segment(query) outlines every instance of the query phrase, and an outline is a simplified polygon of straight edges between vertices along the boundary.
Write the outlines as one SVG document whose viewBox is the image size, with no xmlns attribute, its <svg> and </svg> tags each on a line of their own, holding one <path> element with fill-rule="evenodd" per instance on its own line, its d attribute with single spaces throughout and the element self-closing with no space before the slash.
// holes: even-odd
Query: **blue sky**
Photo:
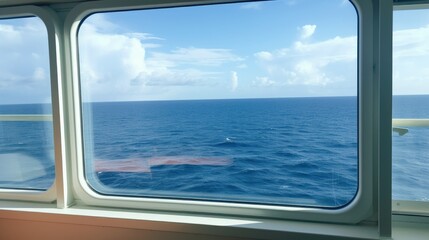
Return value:
<svg viewBox="0 0 429 240">
<path fill-rule="evenodd" d="M 341 0 L 306 1 L 276 1 L 148 10 L 132 12 L 121 12 L 91 15 L 83 24 L 79 34 L 81 50 L 82 80 L 87 98 L 96 101 L 177 99 L 283 97 L 356 95 L 356 51 L 357 17 L 354 7 L 350 4 Z M 108 63 L 98 59 L 111 59 Z"/>
<path fill-rule="evenodd" d="M 79 32 L 79 47 L 82 89 L 85 101 L 125 101 L 183 99 L 258 98 L 277 97 L 352 96 L 357 93 L 356 56 L 357 15 L 352 5 L 346 0 L 285 0 L 274 1 L 176 8 L 94 14 L 86 19 Z M 46 31 L 39 19 L 28 19 L 0 20 L 0 51 L 2 55 L 0 62 L 0 100 L 5 103 L 49 102 L 49 69 L 47 59 Z M 429 76 L 429 72 L 423 64 L 429 54 L 429 48 L 424 37 L 429 37 L 429 16 L 423 11 L 395 12 L 395 52 L 394 90 L 396 94 L 428 94 L 429 88 L 425 79 Z M 410 33 L 417 37 L 410 38 Z"/>
<path fill-rule="evenodd" d="M 394 29 L 393 38 L 393 94 L 398 95 L 416 95 L 429 94 L 429 68 L 427 67 L 429 60 L 429 9 L 424 9 L 422 10 L 417 10 L 395 11 L 394 14 L 393 25 Z"/>
</svg>

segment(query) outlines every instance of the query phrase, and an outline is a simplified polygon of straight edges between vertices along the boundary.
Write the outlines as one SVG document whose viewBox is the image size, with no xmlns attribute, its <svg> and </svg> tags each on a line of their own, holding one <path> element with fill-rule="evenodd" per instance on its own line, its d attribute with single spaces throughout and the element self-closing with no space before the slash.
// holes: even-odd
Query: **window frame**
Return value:
<svg viewBox="0 0 429 240">
<path fill-rule="evenodd" d="M 48 9 L 35 6 L 21 6 L 19 7 L 12 7 L 0 8 L 0 19 L 7 19 L 31 17 L 38 17 L 45 25 L 47 32 L 47 36 L 49 56 L 51 96 L 52 106 L 53 139 L 54 143 L 55 163 L 55 178 L 51 187 L 44 191 L 34 190 L 8 189 L 0 189 L 0 199 L 9 200 L 17 200 L 41 202 L 54 202 L 57 198 L 57 192 L 59 184 L 59 179 L 61 179 L 61 170 L 64 157 L 63 156 L 62 135 L 61 113 L 60 104 L 61 94 L 58 89 L 61 85 L 61 62 L 59 56 L 59 47 L 60 43 L 58 38 L 59 24 L 58 18 L 54 12 Z"/>
<path fill-rule="evenodd" d="M 330 209 L 264 205 L 182 200 L 174 200 L 112 196 L 107 196 L 96 193 L 88 185 L 84 176 L 82 122 L 81 123 L 79 65 L 77 36 L 80 23 L 90 14 L 98 12 L 144 9 L 238 2 L 244 1 L 220 0 L 202 0 L 174 1 L 170 0 L 158 1 L 154 0 L 146 1 L 145 4 L 135 0 L 121 1 L 108 1 L 81 3 L 72 9 L 66 19 L 64 31 L 67 43 L 70 49 L 68 53 L 69 61 L 69 70 L 68 75 L 72 80 L 73 85 L 67 96 L 68 101 L 72 102 L 72 109 L 69 113 L 72 120 L 66 128 L 73 141 L 70 146 L 71 150 L 72 183 L 73 191 L 77 201 L 87 205 L 152 210 L 189 212 L 196 213 L 209 213 L 245 216 L 330 222 L 355 223 L 370 219 L 376 212 L 377 204 L 376 191 L 378 182 L 377 181 L 376 163 L 378 163 L 378 155 L 374 153 L 378 143 L 375 139 L 379 138 L 376 124 L 378 116 L 374 112 L 374 107 L 378 94 L 373 86 L 377 79 L 373 71 L 373 66 L 376 65 L 374 51 L 376 43 L 373 37 L 374 11 L 372 2 L 363 0 L 351 0 L 357 9 L 358 27 L 358 85 L 359 119 L 358 123 L 359 135 L 359 188 L 355 198 L 349 205 L 339 209 Z"/>
</svg>

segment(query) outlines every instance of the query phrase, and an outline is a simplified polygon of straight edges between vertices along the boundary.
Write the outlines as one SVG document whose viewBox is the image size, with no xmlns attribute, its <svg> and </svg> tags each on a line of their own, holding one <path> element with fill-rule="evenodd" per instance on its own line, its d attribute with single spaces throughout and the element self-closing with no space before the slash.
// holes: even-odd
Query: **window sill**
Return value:
<svg viewBox="0 0 429 240">
<path fill-rule="evenodd" d="M 98 208 L 78 205 L 65 209 L 58 209 L 55 204 L 49 204 L 5 201 L 0 201 L 0 238 L 2 238 L 15 229 L 10 229 L 1 224 L 7 221 L 21 231 L 26 232 L 27 228 L 21 226 L 23 222 L 32 223 L 46 228 L 39 231 L 48 230 L 53 237 L 66 233 L 51 228 L 50 222 L 64 226 L 75 226 L 78 230 L 93 226 L 95 232 L 90 235 L 85 231 L 71 234 L 80 234 L 81 239 L 105 239 L 100 237 L 101 231 L 105 236 L 115 231 L 111 229 L 122 229 L 121 234 L 136 231 L 140 237 L 143 232 L 157 232 L 166 234 L 156 235 L 156 239 L 168 239 L 186 234 L 186 239 L 234 239 L 238 238 L 253 239 L 379 239 L 376 225 L 347 225 L 261 219 L 241 218 L 235 217 L 200 215 L 181 213 L 167 213 L 121 209 Z M 393 220 L 392 239 L 398 240 L 407 239 L 426 239 L 429 234 L 429 217 L 417 217 L 394 215 Z M 30 232 L 30 236 L 35 233 L 34 238 L 38 238 L 37 232 Z M 64 239 L 73 239 L 71 235 Z M 50 232 L 59 231 L 57 235 Z M 114 239 L 113 235 L 108 239 Z M 52 237 L 47 239 L 56 239 Z"/>
<path fill-rule="evenodd" d="M 428 239 L 429 233 L 429 217 L 416 216 L 404 215 L 393 215 L 393 219 L 392 230 L 393 239 L 407 239 L 424 240 Z"/>
<path fill-rule="evenodd" d="M 204 234 L 220 239 L 230 238 L 263 239 L 379 239 L 376 225 L 348 225 L 306 222 L 263 219 L 241 218 L 235 217 L 200 215 L 181 213 L 166 213 L 120 209 L 98 208 L 78 205 L 65 209 L 58 209 L 54 204 L 42 204 L 2 201 L 0 205 L 0 219 L 51 223 L 71 225 L 81 225 L 101 227 L 105 230 L 111 228 L 142 230 L 183 234 L 197 235 L 194 239 L 201 239 Z"/>
</svg>

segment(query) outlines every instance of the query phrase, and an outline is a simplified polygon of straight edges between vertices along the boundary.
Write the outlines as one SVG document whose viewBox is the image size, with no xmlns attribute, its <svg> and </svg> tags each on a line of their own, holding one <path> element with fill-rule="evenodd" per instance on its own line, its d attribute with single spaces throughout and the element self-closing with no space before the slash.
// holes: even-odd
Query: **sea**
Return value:
<svg viewBox="0 0 429 240">
<path fill-rule="evenodd" d="M 137 197 L 187 199 L 264 204 L 338 208 L 346 205 L 354 199 L 358 188 L 358 105 L 356 97 L 314 97 L 301 98 L 156 101 L 83 103 L 82 108 L 83 142 L 85 174 L 89 186 L 99 194 Z M 55 179 L 51 121 L 0 121 L 0 188 L 48 189 Z M 393 199 L 429 201 L 429 157 L 429 128 L 407 128 L 408 133 L 401 136 L 393 131 Z M 429 118 L 429 96 L 394 96 L 393 118 Z M 11 114 L 50 114 L 49 105 L 37 104 L 0 105 L 0 115 Z"/>
</svg>

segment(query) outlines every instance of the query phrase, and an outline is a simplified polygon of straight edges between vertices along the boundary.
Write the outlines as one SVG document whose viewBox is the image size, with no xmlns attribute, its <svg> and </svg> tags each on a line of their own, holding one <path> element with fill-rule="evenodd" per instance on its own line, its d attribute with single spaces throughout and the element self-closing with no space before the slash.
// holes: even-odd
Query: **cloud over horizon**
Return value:
<svg viewBox="0 0 429 240">
<path fill-rule="evenodd" d="M 394 31 L 393 36 L 393 94 L 405 95 L 412 94 L 429 94 L 429 70 L 427 67 L 427 63 L 429 60 L 429 25 L 417 28 Z"/>
<path fill-rule="evenodd" d="M 331 85 L 338 82 L 345 81 L 350 81 L 350 88 L 356 88 L 356 84 L 357 39 L 355 36 L 347 37 L 337 37 L 317 42 L 312 42 L 297 40 L 292 46 L 280 49 L 268 51 L 266 50 L 255 53 L 254 56 L 259 62 L 262 68 L 265 69 L 265 75 L 258 76 L 253 82 L 254 85 L 265 87 L 276 86 L 303 86 L 314 87 Z M 313 35 L 317 25 L 306 25 L 299 28 L 300 34 L 299 39 L 306 39 Z"/>
<path fill-rule="evenodd" d="M 356 94 L 357 42 L 356 36 L 335 36 L 320 41 L 316 25 L 304 25 L 298 28 L 292 43 L 272 49 L 261 45 L 255 52 L 248 48 L 248 52 L 226 47 L 203 47 L 209 45 L 202 42 L 192 42 L 188 46 L 168 45 L 171 39 L 151 33 L 131 31 L 127 32 L 104 18 L 99 16 L 93 19 L 89 18 L 83 25 L 79 33 L 79 47 L 81 78 L 81 84 L 87 100 L 98 101 L 109 101 L 170 99 L 231 97 L 270 97 L 275 90 L 278 96 L 302 96 L 341 95 Z M 3 55 L 0 59 L 0 94 L 3 103 L 37 103 L 50 101 L 49 58 L 45 27 L 40 20 L 36 21 L 31 19 L 0 21 L 0 51 Z M 429 94 L 429 70 L 426 66 L 429 56 L 429 25 L 420 27 L 398 30 L 393 32 L 394 64 L 394 94 Z"/>
<path fill-rule="evenodd" d="M 0 50 L 1 54 L 0 63 L 0 89 L 1 103 L 46 103 L 50 102 L 50 89 L 49 60 L 47 34 L 46 28 L 41 20 L 37 18 L 23 18 L 21 19 L 0 20 Z"/>
<path fill-rule="evenodd" d="M 148 33 L 113 33 L 100 31 L 104 27 L 99 27 L 91 22 L 86 22 L 81 28 L 79 36 L 81 61 L 82 82 L 87 90 L 87 96 L 94 100 L 108 98 L 112 98 L 112 91 L 122 98 L 126 96 L 130 99 L 139 99 L 143 94 L 148 95 L 160 92 L 152 89 L 164 87 L 164 91 L 168 91 L 167 87 L 200 86 L 209 86 L 221 81 L 223 73 L 219 71 L 219 66 L 229 63 L 244 61 L 229 49 L 185 47 L 162 52 L 159 48 L 146 48 L 147 43 L 161 46 L 160 41 L 166 41 L 165 39 Z"/>
</svg>

